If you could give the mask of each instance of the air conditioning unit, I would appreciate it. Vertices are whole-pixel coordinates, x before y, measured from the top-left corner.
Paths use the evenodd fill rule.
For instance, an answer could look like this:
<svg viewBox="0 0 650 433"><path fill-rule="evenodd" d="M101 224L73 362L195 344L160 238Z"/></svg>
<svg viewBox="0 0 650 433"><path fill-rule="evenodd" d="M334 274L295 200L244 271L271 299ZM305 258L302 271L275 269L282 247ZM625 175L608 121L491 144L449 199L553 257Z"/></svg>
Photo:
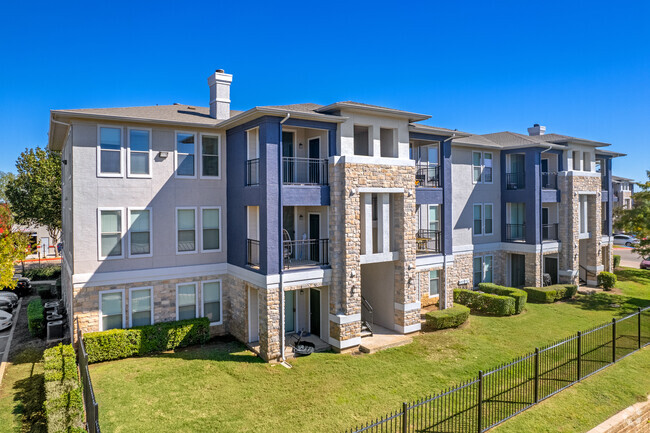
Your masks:
<svg viewBox="0 0 650 433"><path fill-rule="evenodd" d="M56 321L52 321L47 323L47 340L55 340L63 338L63 320L58 320Z"/></svg>

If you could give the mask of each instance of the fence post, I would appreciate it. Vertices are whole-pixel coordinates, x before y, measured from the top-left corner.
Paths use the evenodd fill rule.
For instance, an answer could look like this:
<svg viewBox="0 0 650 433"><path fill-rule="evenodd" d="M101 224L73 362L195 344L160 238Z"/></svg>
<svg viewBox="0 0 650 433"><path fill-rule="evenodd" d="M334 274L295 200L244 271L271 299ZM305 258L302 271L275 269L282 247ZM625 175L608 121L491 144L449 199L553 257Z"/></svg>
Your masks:
<svg viewBox="0 0 650 433"><path fill-rule="evenodd" d="M482 416L483 394L483 371L479 371L478 376L478 433L483 433L482 424Z"/></svg>
<svg viewBox="0 0 650 433"><path fill-rule="evenodd" d="M534 375L535 373L534 390L534 403L538 403L539 401L539 348L535 348Z"/></svg>
<svg viewBox="0 0 650 433"><path fill-rule="evenodd" d="M407 433L408 429L408 406L406 402L403 402L403 408L402 413L403 411L402 422L402 433Z"/></svg>
<svg viewBox="0 0 650 433"><path fill-rule="evenodd" d="M638 329L638 348L640 349L642 344L641 343L641 321L642 311L641 307L638 307L638 313L637 311L638 317L638 321L637 325Z"/></svg>
<svg viewBox="0 0 650 433"><path fill-rule="evenodd" d="M612 363L616 363L616 318L613 318L612 321Z"/></svg>
<svg viewBox="0 0 650 433"><path fill-rule="evenodd" d="M577 336L577 381L580 381L582 376L581 375L581 360L582 354L581 339L581 335L582 335L581 331L578 331Z"/></svg>

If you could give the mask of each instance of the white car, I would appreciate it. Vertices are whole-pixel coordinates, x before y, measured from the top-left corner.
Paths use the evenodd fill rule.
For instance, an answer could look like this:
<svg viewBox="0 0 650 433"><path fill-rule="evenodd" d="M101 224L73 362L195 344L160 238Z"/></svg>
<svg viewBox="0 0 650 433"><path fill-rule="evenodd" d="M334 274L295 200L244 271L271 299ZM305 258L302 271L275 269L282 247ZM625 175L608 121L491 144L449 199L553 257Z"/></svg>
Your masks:
<svg viewBox="0 0 650 433"><path fill-rule="evenodd" d="M614 236L614 244L617 245L633 246L637 244L639 244L639 240L634 237L634 236L623 234L617 234L615 235Z"/></svg>
<svg viewBox="0 0 650 433"><path fill-rule="evenodd" d="M9 313L4 311L0 310L0 331L8 328L11 327L12 323L12 314Z"/></svg>

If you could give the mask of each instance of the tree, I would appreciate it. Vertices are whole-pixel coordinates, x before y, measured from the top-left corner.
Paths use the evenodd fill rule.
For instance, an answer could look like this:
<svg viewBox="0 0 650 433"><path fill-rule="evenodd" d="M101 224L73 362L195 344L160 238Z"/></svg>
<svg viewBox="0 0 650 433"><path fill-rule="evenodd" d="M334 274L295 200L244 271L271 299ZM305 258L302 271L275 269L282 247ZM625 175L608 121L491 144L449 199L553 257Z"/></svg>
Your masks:
<svg viewBox="0 0 650 433"><path fill-rule="evenodd" d="M9 181L15 178L14 174L12 173L8 173L0 171L0 203L7 203L7 198L5 192L6 187Z"/></svg>
<svg viewBox="0 0 650 433"><path fill-rule="evenodd" d="M643 257L650 257L650 170L646 171L649 180L644 183L635 183L642 190L633 194L633 205L632 209L616 209L616 219L615 227L619 229L636 236L641 241L638 245L634 247L634 251Z"/></svg>
<svg viewBox="0 0 650 433"><path fill-rule="evenodd" d="M31 226L41 225L46 227L49 235L55 243L59 238L61 227L61 198L62 194L60 156L57 152L42 149L38 147L34 149L26 149L19 157L16 162L17 175L8 181L5 191L14 219L17 223Z"/></svg>
<svg viewBox="0 0 650 433"><path fill-rule="evenodd" d="M24 260L27 254L29 243L28 235L25 233L12 231L13 221L9 207L5 205L0 205L0 287L4 287L15 288L17 282L13 279L14 273L14 264L18 261Z"/></svg>

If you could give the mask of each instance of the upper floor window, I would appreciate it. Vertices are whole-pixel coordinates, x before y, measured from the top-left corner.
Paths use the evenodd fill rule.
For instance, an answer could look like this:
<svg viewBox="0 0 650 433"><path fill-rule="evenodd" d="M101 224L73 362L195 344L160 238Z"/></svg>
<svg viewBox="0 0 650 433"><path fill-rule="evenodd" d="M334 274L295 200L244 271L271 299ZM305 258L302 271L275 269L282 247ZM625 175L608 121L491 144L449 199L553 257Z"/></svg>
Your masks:
<svg viewBox="0 0 650 433"><path fill-rule="evenodd" d="M482 224L483 213L482 210L482 204L473 204L473 232L474 236L483 235Z"/></svg>
<svg viewBox="0 0 650 433"><path fill-rule="evenodd" d="M196 244L196 209L192 208L177 208L177 253L193 253L197 251Z"/></svg>
<svg viewBox="0 0 650 433"><path fill-rule="evenodd" d="M147 129L129 129L128 134L129 143L128 160L128 172L129 176L138 177L150 177L150 161L151 139L151 131Z"/></svg>
<svg viewBox="0 0 650 433"><path fill-rule="evenodd" d="M247 186L259 184L259 159L260 155L259 142L259 128L254 128L246 131L247 137L247 150L246 173L246 184Z"/></svg>
<svg viewBox="0 0 650 433"><path fill-rule="evenodd" d="M492 162L493 162L492 153L486 151L483 155L484 168L483 169L483 182L488 183L492 183L493 179Z"/></svg>
<svg viewBox="0 0 650 433"><path fill-rule="evenodd" d="M97 167L98 165L98 176L122 177L122 146L121 141L122 133L122 129L118 127L102 127L99 127L98 141L99 143Z"/></svg>
<svg viewBox="0 0 650 433"><path fill-rule="evenodd" d="M220 176L219 163L219 136L213 136L201 135L201 177L214 177L216 178Z"/></svg>
<svg viewBox="0 0 650 433"><path fill-rule="evenodd" d="M192 133L186 133L176 132L176 173L177 177L196 177L195 140L196 136Z"/></svg>
<svg viewBox="0 0 650 433"><path fill-rule="evenodd" d="M112 210L100 209L99 212L100 249L99 254L100 258L119 258L123 257L122 242L122 210L118 209Z"/></svg>
<svg viewBox="0 0 650 433"><path fill-rule="evenodd" d="M201 208L202 240L202 251L216 251L220 250L220 208Z"/></svg>
<svg viewBox="0 0 650 433"><path fill-rule="evenodd" d="M472 152L473 179L474 184L475 183L480 183L481 181L482 168L481 170L482 163L481 152Z"/></svg>
<svg viewBox="0 0 650 433"><path fill-rule="evenodd" d="M151 256L151 211L148 209L138 209L140 210L129 209L129 255L134 257Z"/></svg>

